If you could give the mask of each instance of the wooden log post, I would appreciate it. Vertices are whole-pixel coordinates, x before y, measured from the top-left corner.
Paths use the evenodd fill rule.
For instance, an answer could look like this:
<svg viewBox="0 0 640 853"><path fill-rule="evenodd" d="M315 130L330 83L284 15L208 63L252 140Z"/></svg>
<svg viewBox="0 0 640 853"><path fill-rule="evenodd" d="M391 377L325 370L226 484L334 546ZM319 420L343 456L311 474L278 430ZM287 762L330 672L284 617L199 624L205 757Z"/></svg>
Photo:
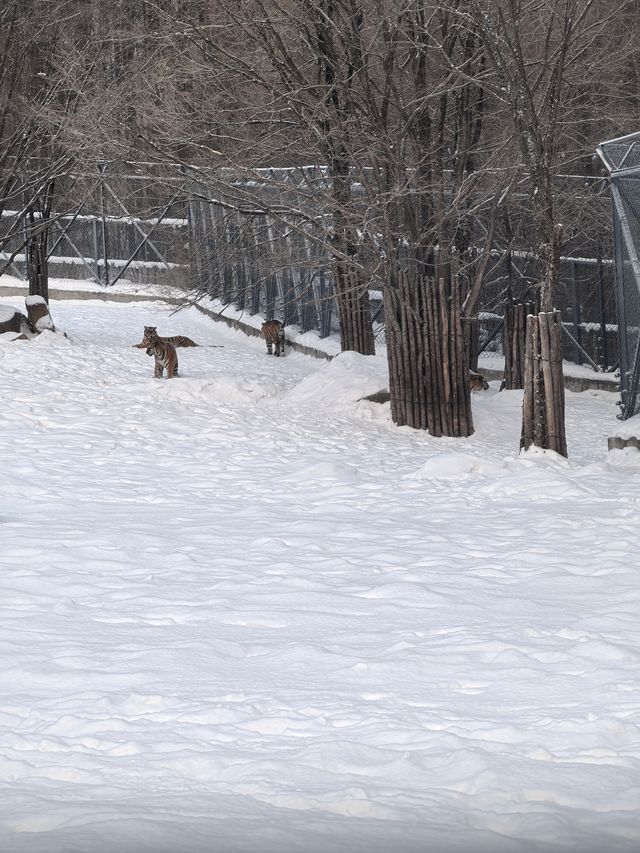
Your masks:
<svg viewBox="0 0 640 853"><path fill-rule="evenodd" d="M477 317L462 317L462 324L465 340L465 344L467 351L467 362L470 371L478 372L479 346L479 325Z"/></svg>
<svg viewBox="0 0 640 853"><path fill-rule="evenodd" d="M32 201L27 210L26 227L26 234L27 238L26 247L27 270L29 285L29 295L40 296L48 303L49 298L48 287L49 274L48 265L48 245L51 211L54 193L55 180L51 180L40 190L36 200Z"/></svg>
<svg viewBox="0 0 640 853"><path fill-rule="evenodd" d="M535 305L531 303L514 303L507 300L504 310L503 343L505 358L505 365L503 386L507 391L524 388L525 360L525 354L527 334L526 327L527 316L535 312Z"/></svg>
<svg viewBox="0 0 640 853"><path fill-rule="evenodd" d="M367 283L361 271L357 267L350 268L349 264L335 258L333 266L335 297L340 327L341 345L341 350L352 350L365 355L375 354L375 342Z"/></svg>
<svg viewBox="0 0 640 853"><path fill-rule="evenodd" d="M526 344L524 366L524 388L522 424L521 447L528 448L534 443L534 377L535 346L537 331L537 318L530 316L530 328L526 337Z"/></svg>
<svg viewBox="0 0 640 853"><path fill-rule="evenodd" d="M563 456L567 456L564 385L562 366L561 336L562 330L559 311L551 311L527 316L524 374L524 389L522 427L520 447L524 449L534 446L553 450Z"/></svg>

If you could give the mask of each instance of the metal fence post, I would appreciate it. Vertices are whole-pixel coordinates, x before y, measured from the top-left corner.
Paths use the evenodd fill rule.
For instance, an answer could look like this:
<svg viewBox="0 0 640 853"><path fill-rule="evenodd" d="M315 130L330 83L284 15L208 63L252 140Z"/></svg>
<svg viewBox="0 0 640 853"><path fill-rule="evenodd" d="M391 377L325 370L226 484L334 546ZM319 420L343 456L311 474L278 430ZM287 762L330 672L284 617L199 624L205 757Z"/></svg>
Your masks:
<svg viewBox="0 0 640 853"><path fill-rule="evenodd" d="M629 355L625 303L624 272L624 261L621 228L620 222L614 206L613 230L614 234L615 279L616 291L616 304L618 327L619 351L620 377L621 411L619 415L623 418L628 416L629 389L628 360ZM612 193L614 190L614 178L611 182Z"/></svg>
<svg viewBox="0 0 640 853"><path fill-rule="evenodd" d="M92 240L93 244L94 274L97 282L100 284L101 280L99 259L98 226L97 220L94 216L92 220Z"/></svg>
<svg viewBox="0 0 640 853"><path fill-rule="evenodd" d="M570 277L571 281L572 305L573 322L575 338L579 346L575 348L576 364L583 365L582 344L581 309L576 278L576 266L575 261L570 260Z"/></svg>
<svg viewBox="0 0 640 853"><path fill-rule="evenodd" d="M602 259L602 247L598 241L597 248L597 275L599 296L600 312L600 323L602 342L602 366L603 370L607 371L609 367L608 338L606 319L606 305L605 292L604 269Z"/></svg>
<svg viewBox="0 0 640 853"><path fill-rule="evenodd" d="M101 236L102 260L104 265L103 274L99 277L105 287L109 287L109 272L108 249L107 227L106 220L104 183L106 167L106 163L99 163L98 167L100 176L99 185L99 193L100 215L102 231Z"/></svg>

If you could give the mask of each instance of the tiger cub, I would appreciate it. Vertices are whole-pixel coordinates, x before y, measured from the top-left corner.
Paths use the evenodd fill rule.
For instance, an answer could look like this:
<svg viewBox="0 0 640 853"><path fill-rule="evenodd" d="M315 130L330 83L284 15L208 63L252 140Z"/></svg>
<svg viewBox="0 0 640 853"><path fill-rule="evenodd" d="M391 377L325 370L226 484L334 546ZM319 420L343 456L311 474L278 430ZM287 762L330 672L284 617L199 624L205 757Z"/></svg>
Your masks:
<svg viewBox="0 0 640 853"><path fill-rule="evenodd" d="M172 378L178 375L178 360L175 347L171 343L162 340L158 338L155 342L150 343L146 350L146 354L155 357L155 361L154 378L162 378L165 368L167 372L167 378Z"/></svg>
<svg viewBox="0 0 640 853"><path fill-rule="evenodd" d="M273 354L277 357L285 355L285 341L284 326L280 321L271 319L265 322L261 328L261 333L265 340L268 354L272 354L272 348L275 344L275 351Z"/></svg>
<svg viewBox="0 0 640 853"><path fill-rule="evenodd" d="M181 335L162 337L157 334L157 327L153 327L145 326L143 338L142 342L132 347L137 348L147 348L158 340L163 342L169 343L175 347L195 347L200 346L188 337Z"/></svg>

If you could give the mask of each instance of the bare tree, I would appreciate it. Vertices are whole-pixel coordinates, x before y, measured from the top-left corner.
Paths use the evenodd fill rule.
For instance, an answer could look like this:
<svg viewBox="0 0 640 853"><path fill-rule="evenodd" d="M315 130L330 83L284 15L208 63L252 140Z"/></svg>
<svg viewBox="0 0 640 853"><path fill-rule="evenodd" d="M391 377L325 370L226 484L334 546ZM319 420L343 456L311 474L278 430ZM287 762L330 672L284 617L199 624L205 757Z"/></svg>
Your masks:
<svg viewBox="0 0 640 853"><path fill-rule="evenodd" d="M216 20L226 21L229 27L242 34L242 40L227 39L228 30L212 35L200 28L194 31L194 37L213 69L226 78L230 73L260 97L252 101L254 111L247 124L246 116L231 116L243 127L226 126L224 135L243 138L242 151L252 153L239 161L237 149L223 158L232 171L247 170L259 163L278 163L275 145L283 138L283 125L299 139L297 157L290 165L298 165L300 156L311 159L323 174L327 190L321 201L323 212L330 217L331 229L325 231L324 246L333 258L334 284L343 349L368 354L375 352L368 289L371 277L364 268L360 251L362 236L360 205L353 192L354 141L352 132L355 82L354 38L361 23L357 4L318 0L297 0L283 8L274 3L257 0L244 0L237 4L215 3ZM265 205L263 198L251 202ZM255 127L262 135L255 137Z"/></svg>
<svg viewBox="0 0 640 853"><path fill-rule="evenodd" d="M0 212L13 207L13 223L0 238L0 248L13 245L4 269L21 250L26 253L30 293L48 297L47 245L54 193L57 181L68 174L78 152L70 150L62 141L63 131L74 111L75 97L65 84L65 75L59 71L64 65L62 44L66 32L73 29L77 14L76 3L66 0L44 3L40 0L8 0L0 11L1 62L0 67Z"/></svg>
<svg viewBox="0 0 640 853"><path fill-rule="evenodd" d="M444 434L468 435L472 430L464 346L459 332L461 303L469 284L466 255L470 237L469 222L475 208L488 204L495 190L483 184L479 160L485 98L476 78L483 59L479 40L462 26L445 4L405 3L401 7L378 0L292 0L283 4L269 0L245 0L232 4L221 0L211 4L213 27L180 21L177 29L187 33L198 55L183 53L183 67L190 63L210 80L212 91L243 86L252 111L242 114L234 103L216 121L215 168L206 170L210 181L232 207L256 208L287 219L288 227L296 228L291 210L277 209L246 189L265 182L251 176L255 166L279 162L284 139L293 164L314 163L315 183L300 190L315 198L316 225L328 216L333 228L314 232L334 261L333 266L344 348L372 352L368 299L368 287L381 288L384 294L393 417L398 422ZM452 62L466 69L469 81L460 82L450 68ZM444 348L428 341L446 327ZM172 12L165 17L178 25ZM211 135L205 145L212 152ZM441 58L440 40L447 59Z"/></svg>
<svg viewBox="0 0 640 853"><path fill-rule="evenodd" d="M567 147L567 130L575 119L575 96L571 91L570 78L604 30L609 16L596 14L596 0L558 0L544 5L516 0L472 0L460 13L481 40L491 74L485 83L495 99L507 108L530 189L536 236L536 254L540 263L540 306L546 320L530 317L527 330L527 359L532 361L525 373L526 378L522 444L526 447L533 443L552 448L566 456L562 383L561 326L559 320L547 316L554 308L564 225L558 219L554 178ZM578 79L584 80L584 68Z"/></svg>

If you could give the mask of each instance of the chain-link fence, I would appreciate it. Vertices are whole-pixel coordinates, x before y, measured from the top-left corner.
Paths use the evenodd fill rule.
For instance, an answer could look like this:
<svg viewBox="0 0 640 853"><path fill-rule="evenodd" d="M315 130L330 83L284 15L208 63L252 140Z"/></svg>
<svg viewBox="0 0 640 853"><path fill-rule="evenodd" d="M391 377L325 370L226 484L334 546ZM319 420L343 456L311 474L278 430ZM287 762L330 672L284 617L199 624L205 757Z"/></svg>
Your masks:
<svg viewBox="0 0 640 853"><path fill-rule="evenodd" d="M316 329L323 338L336 330L330 259L326 250L326 234L314 219L311 205L298 196L299 183L291 170L265 170L259 185L254 181L251 187L240 182L235 183L236 196L225 191L226 198L205 183L192 179L189 207L189 238L191 253L192 282L197 292L250 315L261 314L266 319L279 318L286 325L295 325L303 332ZM278 210L286 210L286 215L277 215Z"/></svg>
<svg viewBox="0 0 640 853"><path fill-rule="evenodd" d="M623 420L640 412L640 168L640 132L602 143L597 149L610 174L610 184L613 207L613 221L620 369L621 411L620 416Z"/></svg>
<svg viewBox="0 0 640 853"><path fill-rule="evenodd" d="M194 170L181 170L172 165L108 163L98 173L70 175L57 183L49 239L49 271L51 276L92 280L106 287L125 279L140 283L169 284L216 299L248 314L258 314L325 335L338 332L332 279L330 218L323 207L329 187L325 170L310 167L254 170L249 177L217 173L206 178ZM618 365L618 323L616 315L613 254L610 237L610 201L606 179L566 176L557 179L558 214L565 226L557 299L563 322L563 355L566 360L608 371ZM502 345L501 325L506 302L527 302L534 298L541 272L532 241L535 228L531 211L531 196L524 182L500 212L480 303L480 349L500 354ZM26 277L25 228L18 211L4 211L0 219L0 271ZM628 263L622 265L629 293L620 303L626 308L623 373L628 372L636 357L640 324L637 287ZM466 224L466 262L472 275L476 258L486 239L486 223L477 212ZM369 292L376 327L383 336L382 289L374 283Z"/></svg>
<svg viewBox="0 0 640 853"><path fill-rule="evenodd" d="M211 184L204 178L192 181L189 219L193 282L198 291L250 314L259 313L298 325L304 331L315 329L323 336L338 329L333 301L330 247L330 220L322 206L328 199L328 181L323 170L304 168L254 170L250 180L222 175ZM563 321L563 358L599 370L610 370L618 364L617 335L610 228L610 202L605 178L565 175L557 181L558 214L565 226L556 302ZM493 242L492 259L486 270L480 304L480 349L500 354L502 343L500 330L506 302L528 302L535 298L542 274L533 243L535 232L530 193L524 181L501 211ZM465 222L463 263L471 275L486 237L487 223L476 213ZM369 292L375 323L383 323L382 287L374 281ZM374 242L372 234L364 235L360 251ZM274 215L275 209L286 210L286 215ZM367 211L363 209L362 221L367 221Z"/></svg>
<svg viewBox="0 0 640 853"><path fill-rule="evenodd" d="M143 283L188 284L188 224L183 181L174 168L167 175L153 174L147 163L143 169L130 164L118 163L102 166L96 174L68 174L56 179L53 200L53 211L48 222L48 264L51 277L91 280L103 286L110 286L122 279ZM29 198L24 196L21 210L3 210L0 219L0 273L5 272L26 279L26 244L29 225L26 213Z"/></svg>

